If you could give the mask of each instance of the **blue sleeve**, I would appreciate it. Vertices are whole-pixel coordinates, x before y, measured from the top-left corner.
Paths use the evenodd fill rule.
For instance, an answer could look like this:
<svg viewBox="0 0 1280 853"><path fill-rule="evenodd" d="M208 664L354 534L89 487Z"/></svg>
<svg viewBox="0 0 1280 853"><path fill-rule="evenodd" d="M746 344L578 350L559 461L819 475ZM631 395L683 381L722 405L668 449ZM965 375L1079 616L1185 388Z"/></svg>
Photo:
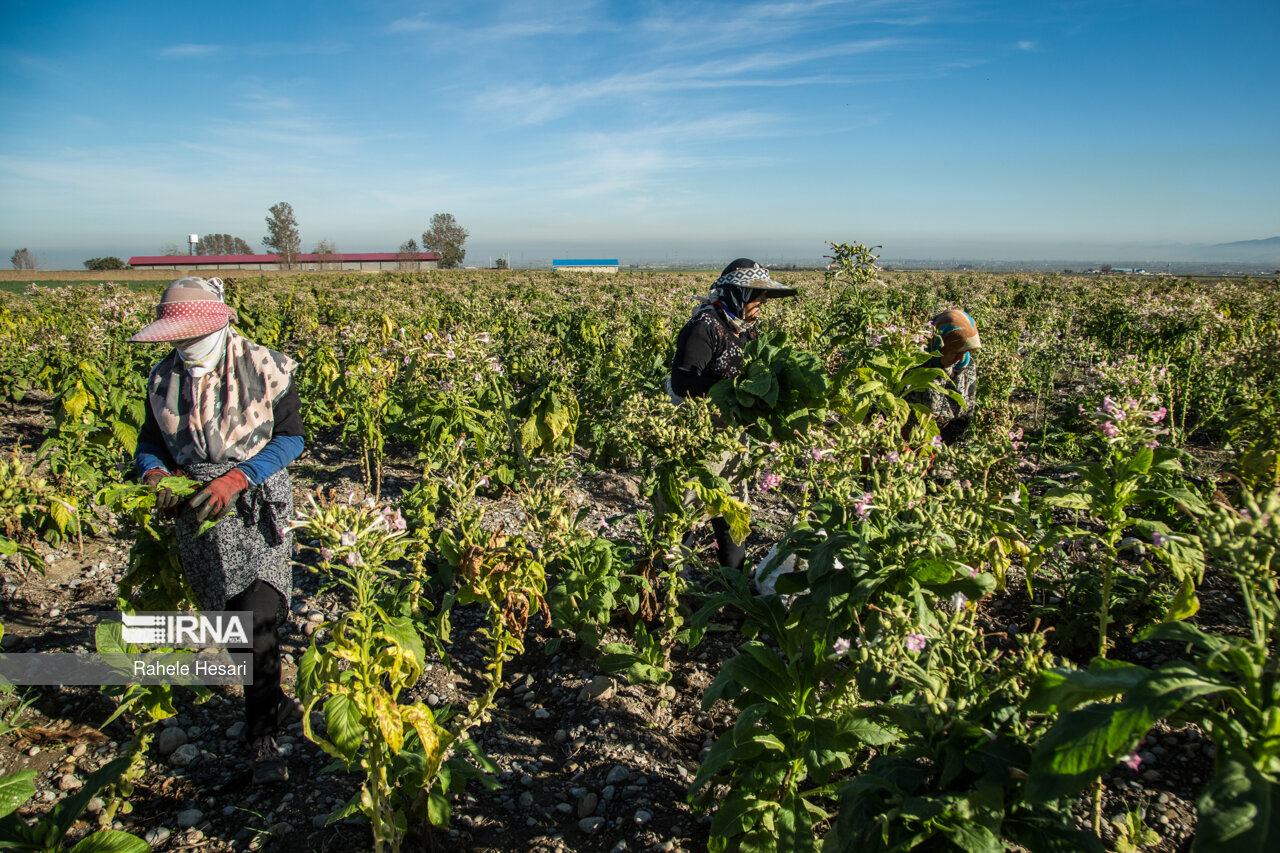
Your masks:
<svg viewBox="0 0 1280 853"><path fill-rule="evenodd" d="M301 454L304 446L304 438L299 435L275 435L254 457L236 466L245 473L251 485L257 485L284 468Z"/></svg>
<svg viewBox="0 0 1280 853"><path fill-rule="evenodd" d="M139 480L148 471L154 468L161 468L171 473L175 466L166 448L161 444L156 444L143 439L139 439L134 456L134 464Z"/></svg>

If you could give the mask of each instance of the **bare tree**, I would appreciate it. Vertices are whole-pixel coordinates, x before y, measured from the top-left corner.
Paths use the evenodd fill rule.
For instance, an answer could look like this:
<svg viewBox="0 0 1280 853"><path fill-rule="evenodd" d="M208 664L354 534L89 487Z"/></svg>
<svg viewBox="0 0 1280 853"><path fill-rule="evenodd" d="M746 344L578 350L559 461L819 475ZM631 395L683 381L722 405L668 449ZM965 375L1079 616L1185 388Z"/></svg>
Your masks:
<svg viewBox="0 0 1280 853"><path fill-rule="evenodd" d="M456 268L461 265L466 253L462 246L470 233L459 225L452 214L440 213L433 216L430 229L422 234L422 243L425 250L441 254L440 267L445 269Z"/></svg>
<svg viewBox="0 0 1280 853"><path fill-rule="evenodd" d="M38 268L38 263L36 257L26 248L22 248L15 251L11 257L11 263L14 270L33 270Z"/></svg>
<svg viewBox="0 0 1280 853"><path fill-rule="evenodd" d="M169 256L188 255L190 250L186 249L173 242L170 242L163 245L159 250L159 255L164 256Z"/></svg>
<svg viewBox="0 0 1280 853"><path fill-rule="evenodd" d="M195 249L195 255L250 255L254 252L247 242L240 238L227 234L208 234L200 238L196 244Z"/></svg>
<svg viewBox="0 0 1280 853"><path fill-rule="evenodd" d="M268 233L262 240L264 247L278 255L282 268L292 269L296 264L301 245L299 228L291 204L282 201L269 208L270 215L266 218Z"/></svg>
<svg viewBox="0 0 1280 853"><path fill-rule="evenodd" d="M415 270L420 269L420 260L417 256L421 251L415 238L411 238L400 245L398 252L398 267L402 270Z"/></svg>
<svg viewBox="0 0 1280 853"><path fill-rule="evenodd" d="M331 240L321 239L316 245L313 251L316 259L318 269L341 269L341 260L336 246Z"/></svg>

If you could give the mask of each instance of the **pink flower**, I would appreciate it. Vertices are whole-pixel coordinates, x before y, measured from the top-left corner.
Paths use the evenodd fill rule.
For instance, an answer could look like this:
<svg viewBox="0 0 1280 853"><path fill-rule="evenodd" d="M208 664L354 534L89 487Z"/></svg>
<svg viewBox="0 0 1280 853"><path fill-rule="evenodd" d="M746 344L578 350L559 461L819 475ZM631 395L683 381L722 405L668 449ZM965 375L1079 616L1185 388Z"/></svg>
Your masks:
<svg viewBox="0 0 1280 853"><path fill-rule="evenodd" d="M321 547L319 551L322 560L327 562L332 560L334 556L334 552L332 549L325 547Z"/></svg>
<svg viewBox="0 0 1280 853"><path fill-rule="evenodd" d="M1020 441L1024 436L1024 432L1022 428L1017 428L1019 429L1009 431L1009 438L1013 441Z"/></svg>
<svg viewBox="0 0 1280 853"><path fill-rule="evenodd" d="M781 477L774 473L770 472L762 475L759 485L760 491L768 491L777 487L781 481Z"/></svg>
<svg viewBox="0 0 1280 853"><path fill-rule="evenodd" d="M1156 547L1163 547L1167 542L1169 537L1166 536L1157 531L1152 533L1152 544Z"/></svg>
<svg viewBox="0 0 1280 853"><path fill-rule="evenodd" d="M353 567L359 565L363 562L361 556L358 552L351 551L344 556L343 560L348 566Z"/></svg>
<svg viewBox="0 0 1280 853"><path fill-rule="evenodd" d="M353 547L356 543L357 537L352 531L344 531L340 536L340 545L347 547Z"/></svg>
<svg viewBox="0 0 1280 853"><path fill-rule="evenodd" d="M490 486L490 479L487 475L481 477L477 484L477 488L484 488Z"/></svg>
<svg viewBox="0 0 1280 853"><path fill-rule="evenodd" d="M1113 422L1107 421L1102 428L1104 435L1109 438L1115 437L1119 432L1119 430Z"/></svg>
<svg viewBox="0 0 1280 853"><path fill-rule="evenodd" d="M1137 771L1143 762L1141 758L1136 752L1129 755L1119 762L1133 771Z"/></svg>
<svg viewBox="0 0 1280 853"><path fill-rule="evenodd" d="M887 461L892 463L896 463L900 461L900 454L896 451L892 451L884 457Z"/></svg>
<svg viewBox="0 0 1280 853"><path fill-rule="evenodd" d="M905 646L908 651L915 652L921 652L927 647L927 641L923 634L913 633L907 635L905 639Z"/></svg>
<svg viewBox="0 0 1280 853"><path fill-rule="evenodd" d="M1159 442L1155 438L1148 440L1145 444L1145 446L1150 449L1155 449L1159 447Z"/></svg>
<svg viewBox="0 0 1280 853"><path fill-rule="evenodd" d="M821 461L826 454L831 451L818 448L811 448L810 453L814 461Z"/></svg>
<svg viewBox="0 0 1280 853"><path fill-rule="evenodd" d="M842 638L838 638L833 644L833 653L838 656L848 654L851 649L852 645L848 639Z"/></svg>
<svg viewBox="0 0 1280 853"><path fill-rule="evenodd" d="M943 447L943 442L940 435L935 435L931 440L930 445L935 448L939 448Z"/></svg>
<svg viewBox="0 0 1280 853"><path fill-rule="evenodd" d="M1160 408L1149 413L1149 416L1153 424L1159 423L1164 419L1167 414L1167 409L1163 405Z"/></svg>
<svg viewBox="0 0 1280 853"><path fill-rule="evenodd" d="M859 500L855 502L854 509L860 519L865 520L871 509L873 509L871 493L865 493Z"/></svg>

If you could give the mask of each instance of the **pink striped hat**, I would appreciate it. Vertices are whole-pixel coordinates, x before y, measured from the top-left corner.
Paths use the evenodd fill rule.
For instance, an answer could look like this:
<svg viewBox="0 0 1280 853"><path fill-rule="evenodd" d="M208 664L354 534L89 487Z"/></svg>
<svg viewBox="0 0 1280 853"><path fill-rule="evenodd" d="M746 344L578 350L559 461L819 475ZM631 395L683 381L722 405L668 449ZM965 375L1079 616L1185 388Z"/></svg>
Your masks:
<svg viewBox="0 0 1280 853"><path fill-rule="evenodd" d="M196 277L186 277L175 281L166 288L156 309L156 320L150 323L129 339L130 342L169 342L201 337L220 330L237 317L236 312L222 301L223 284L220 278L207 279Z"/></svg>

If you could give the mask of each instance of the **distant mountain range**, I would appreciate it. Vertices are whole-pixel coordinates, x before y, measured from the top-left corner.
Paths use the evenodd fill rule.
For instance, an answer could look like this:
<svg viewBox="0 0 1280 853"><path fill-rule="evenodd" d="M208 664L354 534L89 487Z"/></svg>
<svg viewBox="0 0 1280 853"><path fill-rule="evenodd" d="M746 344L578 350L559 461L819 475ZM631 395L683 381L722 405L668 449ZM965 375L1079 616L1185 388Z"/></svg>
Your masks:
<svg viewBox="0 0 1280 853"><path fill-rule="evenodd" d="M1232 261L1262 263L1273 263L1280 267L1280 236L1270 238L1240 241L1188 248L1196 259L1208 261Z"/></svg>

